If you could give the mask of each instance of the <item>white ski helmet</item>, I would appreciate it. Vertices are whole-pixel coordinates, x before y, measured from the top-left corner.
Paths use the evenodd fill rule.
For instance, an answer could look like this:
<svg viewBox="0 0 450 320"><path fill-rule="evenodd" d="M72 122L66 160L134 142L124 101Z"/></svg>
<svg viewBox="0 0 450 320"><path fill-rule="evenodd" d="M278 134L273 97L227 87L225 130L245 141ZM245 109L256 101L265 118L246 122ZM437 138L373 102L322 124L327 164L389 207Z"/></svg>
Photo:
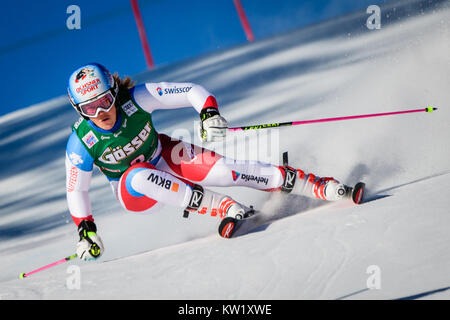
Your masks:
<svg viewBox="0 0 450 320"><path fill-rule="evenodd" d="M96 117L100 111L109 111L114 103L118 92L118 86L109 71L103 66L97 63L92 63L81 67L74 71L69 78L68 89L68 95L72 105L80 115L87 119L90 117Z"/></svg>

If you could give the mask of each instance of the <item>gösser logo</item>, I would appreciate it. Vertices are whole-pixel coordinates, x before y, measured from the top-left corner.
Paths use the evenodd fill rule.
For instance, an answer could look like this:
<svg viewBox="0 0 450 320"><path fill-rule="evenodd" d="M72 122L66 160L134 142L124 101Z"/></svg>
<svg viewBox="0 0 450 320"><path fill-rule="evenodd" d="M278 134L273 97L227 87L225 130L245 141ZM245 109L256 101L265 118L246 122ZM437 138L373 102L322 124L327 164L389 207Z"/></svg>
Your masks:
<svg viewBox="0 0 450 320"><path fill-rule="evenodd" d="M138 135L134 137L131 141L124 146L117 146L113 148L107 147L99 158L100 162L111 164L117 164L124 159L135 153L146 141L150 135L151 131L151 127L148 121L145 126Z"/></svg>

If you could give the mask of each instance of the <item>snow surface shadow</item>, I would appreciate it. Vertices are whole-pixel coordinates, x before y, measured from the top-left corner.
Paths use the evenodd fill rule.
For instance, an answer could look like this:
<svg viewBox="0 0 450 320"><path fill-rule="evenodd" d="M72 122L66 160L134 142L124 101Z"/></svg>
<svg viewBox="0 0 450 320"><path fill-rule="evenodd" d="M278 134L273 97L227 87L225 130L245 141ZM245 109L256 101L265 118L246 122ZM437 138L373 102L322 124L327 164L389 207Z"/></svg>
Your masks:
<svg viewBox="0 0 450 320"><path fill-rule="evenodd" d="M304 213L310 210L315 209L330 204L330 202L302 196L277 193L272 193L262 207L261 212L261 217L258 222L259 225L250 230L243 232L237 231L236 237L243 236L241 235L264 231L275 221L291 216ZM363 163L359 163L353 167L346 180L354 184L355 183L369 178L370 171L369 166ZM400 186L396 186L376 192L371 192L367 190L364 202L365 203L392 196L384 193L388 191L396 188ZM413 181L406 184L417 182L417 181ZM377 175L378 179L383 177ZM424 179L419 179L419 181Z"/></svg>
<svg viewBox="0 0 450 320"><path fill-rule="evenodd" d="M65 210L50 216L27 222L23 222L19 221L18 223L0 227L0 240L3 241L15 238L46 232L53 230L63 225L67 224L67 211Z"/></svg>
<svg viewBox="0 0 450 320"><path fill-rule="evenodd" d="M365 288L364 289L358 290L349 294L336 298L336 300L343 300L347 298L361 293L367 291L371 289Z"/></svg>
<svg viewBox="0 0 450 320"><path fill-rule="evenodd" d="M291 216L304 213L309 210L323 206L330 203L322 200L293 195L287 195L279 193L275 193L270 195L269 199L264 204L255 223L255 226L250 228L249 230L244 227L244 231L240 229L236 231L235 238L248 234L264 231L275 221Z"/></svg>
<svg viewBox="0 0 450 320"><path fill-rule="evenodd" d="M295 195L287 195L279 193L274 193L269 198L264 205L262 211L269 220L275 219L279 219L297 214L300 214L313 209L329 204L330 202L318 199ZM347 179L355 182L355 183L362 180L369 175L370 171L368 166L361 163L354 167L349 175L352 179Z"/></svg>
<svg viewBox="0 0 450 320"><path fill-rule="evenodd" d="M450 286L446 287L428 291L413 295L395 299L392 300L413 300L422 298L431 295L442 292L444 292L450 289ZM343 300L348 298L359 294L371 290L368 288L363 288L365 289L358 290L349 294L336 298L336 300Z"/></svg>
<svg viewBox="0 0 450 320"><path fill-rule="evenodd" d="M392 195L384 194L386 195L373 195L369 196L364 199L364 203L367 203L378 200L389 197Z"/></svg>
<svg viewBox="0 0 450 320"><path fill-rule="evenodd" d="M444 172L440 172L429 176L427 176L396 185L376 191L372 191L371 193L370 189L366 189L366 194L364 197L364 203L367 203L385 198L390 197L393 195L389 193L392 191L399 188L417 183L445 175L450 174L449 170Z"/></svg>
<svg viewBox="0 0 450 320"><path fill-rule="evenodd" d="M2 151L0 155L0 166L5 169L0 171L0 179L4 179L42 167L58 158L64 158L66 143L71 131L70 127L78 118L72 107L66 103L62 105L52 106L54 113L59 116L49 115L44 113L12 120L2 125L0 132L1 139L0 144Z"/></svg>
<svg viewBox="0 0 450 320"><path fill-rule="evenodd" d="M391 194L385 194L388 193L394 190L399 188L417 183L431 179L441 176L445 175L450 174L450 172L448 171L442 171L444 172L439 172L435 174L416 179L411 181L396 185L377 191L375 191L367 196L367 200L363 202L368 202L372 201L391 196Z"/></svg>
<svg viewBox="0 0 450 320"><path fill-rule="evenodd" d="M450 286L446 287L424 292L417 294L409 296L396 299L393 300L413 300L422 298L433 294L446 291L450 289Z"/></svg>

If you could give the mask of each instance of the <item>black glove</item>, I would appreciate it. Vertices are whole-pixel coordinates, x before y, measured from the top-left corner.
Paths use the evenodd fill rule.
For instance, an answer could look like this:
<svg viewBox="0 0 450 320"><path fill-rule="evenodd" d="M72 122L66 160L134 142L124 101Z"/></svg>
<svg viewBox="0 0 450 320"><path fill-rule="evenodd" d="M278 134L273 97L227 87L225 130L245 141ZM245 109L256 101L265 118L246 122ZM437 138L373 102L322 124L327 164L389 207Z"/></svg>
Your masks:
<svg viewBox="0 0 450 320"><path fill-rule="evenodd" d="M83 260L94 260L100 257L104 251L104 247L101 238L97 234L97 229L95 223L87 220L83 220L78 227L78 231L80 236L80 240L77 244L77 249L76 251L79 258Z"/></svg>

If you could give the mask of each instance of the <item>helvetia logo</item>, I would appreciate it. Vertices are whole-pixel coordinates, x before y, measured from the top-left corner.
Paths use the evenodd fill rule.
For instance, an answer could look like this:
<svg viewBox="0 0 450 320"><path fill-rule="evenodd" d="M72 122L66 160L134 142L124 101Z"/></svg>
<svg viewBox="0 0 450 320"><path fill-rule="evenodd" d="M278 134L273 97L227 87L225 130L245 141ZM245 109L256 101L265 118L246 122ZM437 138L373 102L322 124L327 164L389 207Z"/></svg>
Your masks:
<svg viewBox="0 0 450 320"><path fill-rule="evenodd" d="M255 181L257 184L262 183L264 183L266 186L268 183L268 178L256 176L255 175L241 174L241 179L247 182L251 181Z"/></svg>
<svg viewBox="0 0 450 320"><path fill-rule="evenodd" d="M156 89L159 95L162 96L163 94L163 92L161 88L159 87Z"/></svg>

